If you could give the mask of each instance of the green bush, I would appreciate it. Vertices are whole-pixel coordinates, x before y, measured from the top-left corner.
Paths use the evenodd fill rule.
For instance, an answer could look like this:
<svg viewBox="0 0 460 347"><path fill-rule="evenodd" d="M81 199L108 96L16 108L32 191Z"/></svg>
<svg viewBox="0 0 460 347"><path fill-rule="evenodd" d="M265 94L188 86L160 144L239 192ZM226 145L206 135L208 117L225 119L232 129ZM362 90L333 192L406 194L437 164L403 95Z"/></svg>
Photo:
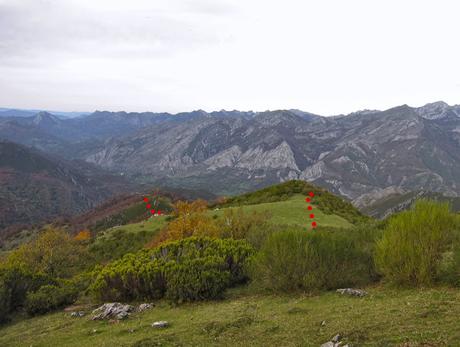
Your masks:
<svg viewBox="0 0 460 347"><path fill-rule="evenodd" d="M244 240L200 238L193 237L174 242L170 242L152 250L143 250L133 254L129 254L99 270L90 290L99 298L105 300L125 300L158 299L166 296L175 302L198 300L218 297L227 287L235 285L246 280L245 265L247 258L253 254L253 248Z"/></svg>
<svg viewBox="0 0 460 347"><path fill-rule="evenodd" d="M373 233L359 229L345 230L317 230L313 232L298 231L294 230L275 233L271 235L251 264L251 274L255 283L263 288L275 291L284 291L333 289L343 287L364 285L376 279L376 274L373 266L372 255Z"/></svg>
<svg viewBox="0 0 460 347"><path fill-rule="evenodd" d="M439 277L443 261L443 257L452 247L456 226L456 216L451 213L448 204L425 200L419 200L411 210L403 212L390 219L382 237L378 242L376 247L375 262L379 270L388 281L397 284L414 286L431 285Z"/></svg>
<svg viewBox="0 0 460 347"><path fill-rule="evenodd" d="M70 304L74 303L78 296L78 292L74 286L70 284L62 286L48 285L40 287L36 292L28 292L25 303L25 308L28 314L32 315L43 314Z"/></svg>
<svg viewBox="0 0 460 347"><path fill-rule="evenodd" d="M37 290L40 286L54 282L47 276L40 274L33 274L19 267L0 268L0 322L5 322L8 318L9 314L15 310L23 306L28 292Z"/></svg>
<svg viewBox="0 0 460 347"><path fill-rule="evenodd" d="M207 256L209 257L194 259L181 264L175 264L169 267L166 275L167 281L167 285L166 298L175 302L194 301L219 298L226 288L229 286L231 278L230 272L225 270L220 258Z"/></svg>
<svg viewBox="0 0 460 347"><path fill-rule="evenodd" d="M148 299L157 299L163 297L166 287L164 276L164 264L156 260L152 260L147 251L141 251L135 254L127 254L121 259L110 264L103 268L96 274L96 278L89 290L102 300L113 300L117 301L122 300Z"/></svg>

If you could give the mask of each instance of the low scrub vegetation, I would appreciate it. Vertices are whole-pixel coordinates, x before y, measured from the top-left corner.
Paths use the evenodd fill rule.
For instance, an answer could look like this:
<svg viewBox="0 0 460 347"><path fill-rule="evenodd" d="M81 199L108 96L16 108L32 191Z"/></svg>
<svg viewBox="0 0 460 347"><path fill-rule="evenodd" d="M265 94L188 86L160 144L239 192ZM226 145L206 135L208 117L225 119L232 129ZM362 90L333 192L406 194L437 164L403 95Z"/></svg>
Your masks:
<svg viewBox="0 0 460 347"><path fill-rule="evenodd" d="M378 268L387 281L400 285L421 286L427 286L433 284L439 277L443 263L448 253L454 251L458 236L458 217L450 212L448 204L424 200L417 202L410 211L403 212L392 218L384 231L381 239L377 242L375 260ZM446 267L455 266L451 264Z"/></svg>
<svg viewBox="0 0 460 347"><path fill-rule="evenodd" d="M96 279L91 288L92 292L101 300L125 300L158 299L164 297L176 302L189 301L218 298L223 292L227 288L243 282L247 279L244 269L246 261L253 253L252 247L243 240L200 238L193 238L167 243L155 249L141 251L135 254L129 254L99 271L96 275Z"/></svg>
<svg viewBox="0 0 460 347"><path fill-rule="evenodd" d="M80 278L80 273L84 271L89 260L87 250L80 241L76 240L64 231L60 229L48 228L36 239L20 247L11 253L0 266L0 319L4 321L8 320L8 315L18 309L26 306L28 312L33 314L46 312L67 303L72 302L76 299L76 294L57 284L73 277ZM52 297L46 298L47 293Z"/></svg>
<svg viewBox="0 0 460 347"><path fill-rule="evenodd" d="M28 314L33 315L42 314L57 309L74 302L78 296L78 289L72 284L64 284L60 285L43 285L38 290L27 294L25 302L25 309Z"/></svg>
<svg viewBox="0 0 460 347"><path fill-rule="evenodd" d="M367 284L376 279L372 258L372 248L373 236L358 230L320 230L313 232L308 232L295 230L273 233L268 239L252 263L251 270L251 276L256 284L266 289L283 292L300 290L305 291L326 290L349 286L359 286Z"/></svg>

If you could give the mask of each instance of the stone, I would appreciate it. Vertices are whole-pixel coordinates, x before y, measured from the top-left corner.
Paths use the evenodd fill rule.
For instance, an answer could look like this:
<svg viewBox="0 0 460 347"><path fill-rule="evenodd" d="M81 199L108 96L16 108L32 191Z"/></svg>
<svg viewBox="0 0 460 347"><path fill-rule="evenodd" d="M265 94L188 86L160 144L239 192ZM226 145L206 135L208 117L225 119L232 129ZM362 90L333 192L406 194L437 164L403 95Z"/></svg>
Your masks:
<svg viewBox="0 0 460 347"><path fill-rule="evenodd" d="M333 342L329 341L321 345L321 347L335 347L335 344Z"/></svg>
<svg viewBox="0 0 460 347"><path fill-rule="evenodd" d="M118 320L122 320L127 318L129 315L129 313L125 311L121 311L123 312L118 313L115 318Z"/></svg>
<svg viewBox="0 0 460 347"><path fill-rule="evenodd" d="M142 312L143 311L148 310L154 307L154 304L150 303L144 303L140 305L139 304L138 311L138 312Z"/></svg>
<svg viewBox="0 0 460 347"><path fill-rule="evenodd" d="M343 295L347 295L361 297L367 295L367 292L363 290L350 288L344 288L342 289L337 289L337 292L342 294Z"/></svg>
<svg viewBox="0 0 460 347"><path fill-rule="evenodd" d="M70 316L73 317L83 317L85 314L85 312L81 311L76 312L76 311L72 312L71 312Z"/></svg>
<svg viewBox="0 0 460 347"><path fill-rule="evenodd" d="M165 321L159 321L152 323L152 327L157 328L165 328L169 326L169 322Z"/></svg>
<svg viewBox="0 0 460 347"><path fill-rule="evenodd" d="M130 305L125 305L117 302L115 303L106 303L101 306L93 311L94 317L93 315L92 320L101 320L114 318L119 320L127 318L134 309L134 307Z"/></svg>
<svg viewBox="0 0 460 347"><path fill-rule="evenodd" d="M338 334L334 336L331 340L333 343L337 343L341 340L341 336Z"/></svg>
<svg viewBox="0 0 460 347"><path fill-rule="evenodd" d="M323 320L320 325L323 326L327 325L326 324L326 321L324 320Z"/></svg>

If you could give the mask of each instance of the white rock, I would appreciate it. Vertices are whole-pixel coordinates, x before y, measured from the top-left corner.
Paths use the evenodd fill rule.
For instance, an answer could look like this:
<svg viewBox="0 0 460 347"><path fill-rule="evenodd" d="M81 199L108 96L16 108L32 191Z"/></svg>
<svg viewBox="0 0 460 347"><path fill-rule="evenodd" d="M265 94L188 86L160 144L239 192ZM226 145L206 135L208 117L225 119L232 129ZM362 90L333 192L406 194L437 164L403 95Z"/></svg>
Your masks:
<svg viewBox="0 0 460 347"><path fill-rule="evenodd" d="M165 328L169 326L169 322L165 321L159 321L152 323L152 327L157 328Z"/></svg>
<svg viewBox="0 0 460 347"><path fill-rule="evenodd" d="M368 294L367 293L367 292L363 290L350 288L346 288L342 289L337 289L337 292L342 294L342 295L346 294L351 296L355 296L362 297Z"/></svg>
<svg viewBox="0 0 460 347"><path fill-rule="evenodd" d="M154 305L151 303L144 303L140 305L139 304L138 311L140 312L153 308Z"/></svg>
<svg viewBox="0 0 460 347"><path fill-rule="evenodd" d="M92 320L100 320L112 318L120 319L124 319L128 317L130 313L134 310L134 307L130 305L125 305L117 302L115 303L108 303L104 304L98 308L93 311L94 317L93 315Z"/></svg>

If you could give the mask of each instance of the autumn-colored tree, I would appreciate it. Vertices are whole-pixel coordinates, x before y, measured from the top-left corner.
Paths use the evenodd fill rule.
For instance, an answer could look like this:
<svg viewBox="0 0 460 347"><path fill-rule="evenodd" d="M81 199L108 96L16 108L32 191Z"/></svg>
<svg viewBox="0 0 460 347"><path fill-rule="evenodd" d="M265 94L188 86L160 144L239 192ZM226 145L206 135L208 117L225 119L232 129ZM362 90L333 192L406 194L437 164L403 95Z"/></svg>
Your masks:
<svg viewBox="0 0 460 347"><path fill-rule="evenodd" d="M225 204L228 200L228 198L224 196L221 196L219 197L215 200L215 202L218 206L219 205Z"/></svg>
<svg viewBox="0 0 460 347"><path fill-rule="evenodd" d="M51 227L47 227L35 240L21 246L9 254L6 262L11 265L26 269L32 273L44 273L54 278L63 278L70 277L78 272L88 258L86 248L79 242L74 239L64 230Z"/></svg>
<svg viewBox="0 0 460 347"><path fill-rule="evenodd" d="M85 241L91 239L91 234L89 230L81 230L74 238L75 240L80 241Z"/></svg>
<svg viewBox="0 0 460 347"><path fill-rule="evenodd" d="M203 200L197 200L190 203L182 201L177 202L174 207L174 213L175 219L169 223L166 231L167 239L170 240L177 240L193 236L198 236L219 237L219 230L213 219L206 213L207 209L207 203Z"/></svg>

